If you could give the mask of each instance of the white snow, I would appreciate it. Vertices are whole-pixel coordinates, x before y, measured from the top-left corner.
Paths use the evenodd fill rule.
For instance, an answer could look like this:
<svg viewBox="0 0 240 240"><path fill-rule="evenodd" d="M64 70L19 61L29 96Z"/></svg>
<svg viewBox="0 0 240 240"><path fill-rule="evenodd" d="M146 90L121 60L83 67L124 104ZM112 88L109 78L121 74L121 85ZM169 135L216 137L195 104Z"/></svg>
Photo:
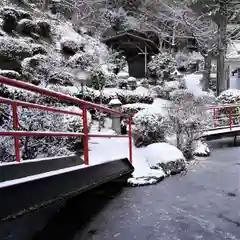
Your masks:
<svg viewBox="0 0 240 240"><path fill-rule="evenodd" d="M160 143L155 143L150 145L146 147L146 151L145 152L146 156L145 156L150 167L156 166L159 163L166 163L178 160L185 159L182 152L177 148L174 146L164 142Z"/></svg>
<svg viewBox="0 0 240 240"><path fill-rule="evenodd" d="M207 156L211 153L210 152L209 148L207 144L199 140L197 142L196 140L195 146L194 155L201 156Z"/></svg>
<svg viewBox="0 0 240 240"><path fill-rule="evenodd" d="M111 99L111 100L108 105L112 106L117 105L122 105L121 101L119 99L115 98L116 99Z"/></svg>
<svg viewBox="0 0 240 240"><path fill-rule="evenodd" d="M18 184L26 182L34 181L35 180L45 178L51 176L57 175L69 172L78 170L82 168L89 167L81 163L81 165L76 166L62 169L58 170L51 171L39 174L26 177L13 180L11 180L5 181L0 183L0 188L2 188Z"/></svg>
<svg viewBox="0 0 240 240"><path fill-rule="evenodd" d="M120 71L117 75L118 79L119 78L127 79L129 76L128 72Z"/></svg>
<svg viewBox="0 0 240 240"><path fill-rule="evenodd" d="M184 77L187 89L196 96L199 97L203 95L203 92L201 88L200 81L202 78L202 74L189 74Z"/></svg>
<svg viewBox="0 0 240 240"><path fill-rule="evenodd" d="M165 177L165 173L160 169L156 170L151 168L151 163L156 162L158 158L160 160L157 162L161 162L173 161L179 159L184 159L182 154L179 150L172 146L166 143L156 143L158 144L144 148L136 148L133 143L133 165L135 170L132 176L128 181L131 185L140 185L153 184L157 182L161 179ZM121 158L129 158L129 142L127 136L124 138L91 138L89 141L89 149L90 147L89 158L90 164L97 164L108 161L115 160ZM106 131L100 134L104 135L115 134L112 130L104 130ZM159 147L162 150L158 150ZM99 134L97 131L96 134Z"/></svg>

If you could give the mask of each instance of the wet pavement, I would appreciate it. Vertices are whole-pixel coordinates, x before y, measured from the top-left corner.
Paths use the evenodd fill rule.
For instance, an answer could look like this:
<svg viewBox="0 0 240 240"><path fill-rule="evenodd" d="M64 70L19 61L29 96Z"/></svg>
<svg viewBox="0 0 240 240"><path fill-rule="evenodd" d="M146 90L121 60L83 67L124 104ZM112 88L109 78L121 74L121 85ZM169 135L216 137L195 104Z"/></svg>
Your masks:
<svg viewBox="0 0 240 240"><path fill-rule="evenodd" d="M123 189L118 185L114 184L94 191L90 195L82 196L78 199L71 200L66 205L39 236L33 240L57 239L70 240L109 240L113 239L120 240L226 240L240 240L240 147L233 147L233 138L212 142L211 146L215 148L209 158L201 158L194 164L190 165L187 173L170 177L161 182L156 185L132 188L128 187Z"/></svg>
<svg viewBox="0 0 240 240"><path fill-rule="evenodd" d="M209 158L204 158L190 167L186 175L179 175L168 178L156 185L136 188L126 188L116 197L111 201L87 224L83 230L75 234L74 240L101 240L105 239L130 240L134 239L143 240L153 240L157 239L166 240L215 240L232 239L236 240L240 239L240 147L230 147L221 149L215 149ZM227 146L223 142L221 147Z"/></svg>

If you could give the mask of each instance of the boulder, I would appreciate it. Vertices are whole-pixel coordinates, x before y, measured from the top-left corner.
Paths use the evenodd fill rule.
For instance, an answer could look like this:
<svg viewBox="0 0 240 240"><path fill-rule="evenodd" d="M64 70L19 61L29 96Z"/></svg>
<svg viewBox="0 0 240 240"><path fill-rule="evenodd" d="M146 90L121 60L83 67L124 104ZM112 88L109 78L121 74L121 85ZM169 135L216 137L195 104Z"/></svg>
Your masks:
<svg viewBox="0 0 240 240"><path fill-rule="evenodd" d="M164 142L160 143L155 143L150 145L146 147L146 156L148 163L152 170L153 169L161 169L168 175L172 175L177 174L186 169L186 162L182 152L177 148L174 146Z"/></svg>

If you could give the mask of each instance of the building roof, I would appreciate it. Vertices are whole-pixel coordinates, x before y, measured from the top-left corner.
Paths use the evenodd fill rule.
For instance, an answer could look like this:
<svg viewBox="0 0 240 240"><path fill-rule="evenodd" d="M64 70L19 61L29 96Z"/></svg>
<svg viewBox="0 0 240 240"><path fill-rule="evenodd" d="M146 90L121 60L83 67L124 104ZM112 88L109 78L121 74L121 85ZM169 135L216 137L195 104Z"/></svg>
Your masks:
<svg viewBox="0 0 240 240"><path fill-rule="evenodd" d="M129 48L134 49L138 47L142 48L146 46L149 52L155 53L159 52L157 40L153 33L146 33L140 32L135 30L121 31L117 32L111 31L110 30L103 36L102 40L104 43L115 46L117 45L124 50L128 50ZM149 37L150 34L152 34L153 35Z"/></svg>

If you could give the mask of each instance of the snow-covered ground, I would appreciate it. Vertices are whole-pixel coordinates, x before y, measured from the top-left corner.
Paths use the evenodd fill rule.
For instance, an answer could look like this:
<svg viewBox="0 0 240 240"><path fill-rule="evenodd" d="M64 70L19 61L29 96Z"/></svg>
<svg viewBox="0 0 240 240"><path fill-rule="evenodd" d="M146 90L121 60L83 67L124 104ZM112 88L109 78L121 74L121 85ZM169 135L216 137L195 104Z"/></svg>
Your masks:
<svg viewBox="0 0 240 240"><path fill-rule="evenodd" d="M132 176L128 181L131 185L140 185L153 184L164 178L166 175L164 171L161 168L157 169L150 169L158 163L165 163L181 159L185 159L184 158L180 150L171 145L167 143L156 143L143 148L136 148L133 143L133 165L135 170ZM129 141L126 135L126 138L91 138L89 141L89 158L90 164L97 164L108 161L121 158L129 158ZM109 134L116 135L112 130L106 130L100 133L103 134ZM99 131L94 133L99 134Z"/></svg>
<svg viewBox="0 0 240 240"><path fill-rule="evenodd" d="M185 77L184 77L187 89L191 92L196 96L200 96L204 93L203 92L201 88L200 81L202 78L202 74L188 74L190 75L185 75Z"/></svg>

